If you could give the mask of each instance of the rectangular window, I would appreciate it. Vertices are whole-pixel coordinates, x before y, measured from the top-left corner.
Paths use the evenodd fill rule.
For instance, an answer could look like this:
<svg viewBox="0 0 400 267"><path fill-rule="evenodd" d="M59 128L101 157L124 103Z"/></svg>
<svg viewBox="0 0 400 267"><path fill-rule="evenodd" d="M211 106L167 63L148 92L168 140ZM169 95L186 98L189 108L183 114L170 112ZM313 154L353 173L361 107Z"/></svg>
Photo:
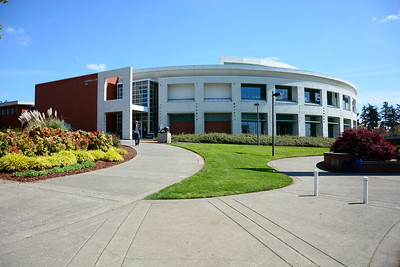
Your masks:
<svg viewBox="0 0 400 267"><path fill-rule="evenodd" d="M352 121L349 119L344 119L343 122L344 130L346 130L352 128Z"/></svg>
<svg viewBox="0 0 400 267"><path fill-rule="evenodd" d="M352 99L352 111L356 113L356 100L354 99Z"/></svg>
<svg viewBox="0 0 400 267"><path fill-rule="evenodd" d="M297 115L287 114L277 114L276 117L276 134L279 135L295 135L297 134L295 129L297 124Z"/></svg>
<svg viewBox="0 0 400 267"><path fill-rule="evenodd" d="M229 83L205 83L204 86L204 101L231 101L232 99L232 93L231 84Z"/></svg>
<svg viewBox="0 0 400 267"><path fill-rule="evenodd" d="M241 99L244 100L266 100L266 85L264 84L241 84Z"/></svg>
<svg viewBox="0 0 400 267"><path fill-rule="evenodd" d="M305 98L305 103L320 104L321 104L321 90L317 89L304 88Z"/></svg>
<svg viewBox="0 0 400 267"><path fill-rule="evenodd" d="M276 98L277 101L293 101L292 94L293 94L292 91L293 91L292 87L288 86L282 86L276 85L275 88L275 93L280 93L281 95L281 96Z"/></svg>
<svg viewBox="0 0 400 267"><path fill-rule="evenodd" d="M333 92L329 91L327 91L327 104L330 106L338 107L338 93Z"/></svg>
<svg viewBox="0 0 400 267"><path fill-rule="evenodd" d="M321 117L317 116L305 116L305 124L306 136L312 136L314 137L321 134L318 133L321 132L322 128L321 123Z"/></svg>
<svg viewBox="0 0 400 267"><path fill-rule="evenodd" d="M168 84L168 101L171 102L193 102L195 97L195 93L194 84Z"/></svg>
<svg viewBox="0 0 400 267"><path fill-rule="evenodd" d="M348 110L350 110L350 97L345 95L343 95L343 109Z"/></svg>
<svg viewBox="0 0 400 267"><path fill-rule="evenodd" d="M339 135L340 129L340 118L338 117L328 117L328 137L331 138L335 138Z"/></svg>
<svg viewBox="0 0 400 267"><path fill-rule="evenodd" d="M242 133L252 133L256 134L257 132L257 114L255 113L242 113ZM261 113L263 114L259 114L259 130L260 134L267 134L267 114Z"/></svg>
<svg viewBox="0 0 400 267"><path fill-rule="evenodd" d="M117 86L117 99L122 99L123 97L123 85L122 83L118 83Z"/></svg>

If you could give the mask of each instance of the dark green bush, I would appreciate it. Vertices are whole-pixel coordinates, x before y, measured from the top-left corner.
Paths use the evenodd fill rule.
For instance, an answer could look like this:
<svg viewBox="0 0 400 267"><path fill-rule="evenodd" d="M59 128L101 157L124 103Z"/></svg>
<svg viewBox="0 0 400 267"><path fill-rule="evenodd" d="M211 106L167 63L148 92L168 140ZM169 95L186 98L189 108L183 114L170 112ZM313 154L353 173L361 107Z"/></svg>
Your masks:
<svg viewBox="0 0 400 267"><path fill-rule="evenodd" d="M257 145L257 135L253 134L244 134L236 135L221 133L211 133L205 134L186 134L172 135L172 141L175 142L202 143L208 143L231 144L236 144ZM314 147L330 147L335 140L334 138L314 137L286 136L275 136L275 144L278 146L291 146ZM260 135L260 145L272 145L272 137L265 135Z"/></svg>
<svg viewBox="0 0 400 267"><path fill-rule="evenodd" d="M48 169L39 171L31 170L24 172L14 172L11 176L18 177L35 177L41 175L45 175L55 173L60 173L68 171L72 171L81 169L85 168L94 167L97 165L94 162L90 161L86 161L81 164L77 163L76 163L72 165L68 165L63 167L55 167L51 169Z"/></svg>

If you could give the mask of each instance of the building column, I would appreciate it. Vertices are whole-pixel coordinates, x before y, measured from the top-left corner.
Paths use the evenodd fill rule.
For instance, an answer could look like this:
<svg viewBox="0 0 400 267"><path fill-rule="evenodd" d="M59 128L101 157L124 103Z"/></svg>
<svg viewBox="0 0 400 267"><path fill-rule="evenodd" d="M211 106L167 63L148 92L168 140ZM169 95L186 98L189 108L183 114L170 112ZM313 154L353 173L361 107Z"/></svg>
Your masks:
<svg viewBox="0 0 400 267"><path fill-rule="evenodd" d="M194 117L195 133L197 134L204 133L205 129L204 124L205 123L204 116L204 110L203 106L204 100L204 83L202 82L195 82L194 86L195 94L195 100L194 98L195 104Z"/></svg>
<svg viewBox="0 0 400 267"><path fill-rule="evenodd" d="M240 134L242 133L241 124L241 116L242 112L241 107L241 86L240 82L234 82L231 84L232 96L232 134Z"/></svg>

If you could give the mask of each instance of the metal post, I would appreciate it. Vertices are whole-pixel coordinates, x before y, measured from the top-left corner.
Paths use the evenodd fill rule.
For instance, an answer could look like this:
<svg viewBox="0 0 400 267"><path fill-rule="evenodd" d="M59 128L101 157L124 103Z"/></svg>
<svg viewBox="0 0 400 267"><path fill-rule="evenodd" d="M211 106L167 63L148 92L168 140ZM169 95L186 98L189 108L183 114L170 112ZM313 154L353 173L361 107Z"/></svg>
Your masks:
<svg viewBox="0 0 400 267"><path fill-rule="evenodd" d="M258 100L256 104L255 104L257 108L257 144L259 147L260 143L260 139L259 124L259 105Z"/></svg>
<svg viewBox="0 0 400 267"><path fill-rule="evenodd" d="M276 155L275 154L275 106L274 108L275 102L275 93L273 90L272 95L272 156Z"/></svg>
<svg viewBox="0 0 400 267"><path fill-rule="evenodd" d="M314 171L314 196L318 196L318 171L316 168Z"/></svg>
<svg viewBox="0 0 400 267"><path fill-rule="evenodd" d="M363 195L363 204L368 204L368 177L364 177L363 180L363 190L364 188L363 192L364 190Z"/></svg>

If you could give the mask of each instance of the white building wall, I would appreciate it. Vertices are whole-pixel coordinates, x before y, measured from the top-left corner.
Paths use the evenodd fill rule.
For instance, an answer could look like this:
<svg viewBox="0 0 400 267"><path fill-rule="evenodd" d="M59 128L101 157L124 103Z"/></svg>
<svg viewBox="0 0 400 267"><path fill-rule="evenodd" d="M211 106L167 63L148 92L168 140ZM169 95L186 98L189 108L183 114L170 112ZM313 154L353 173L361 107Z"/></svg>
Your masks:
<svg viewBox="0 0 400 267"><path fill-rule="evenodd" d="M102 131L106 131L106 118L105 114L112 112L122 112L122 139L132 139L132 67L127 67L125 68L117 69L98 73L98 95L97 118L97 126L98 130ZM106 79L110 77L114 77L117 76L121 77L123 81L123 98L121 99L106 100Z"/></svg>

